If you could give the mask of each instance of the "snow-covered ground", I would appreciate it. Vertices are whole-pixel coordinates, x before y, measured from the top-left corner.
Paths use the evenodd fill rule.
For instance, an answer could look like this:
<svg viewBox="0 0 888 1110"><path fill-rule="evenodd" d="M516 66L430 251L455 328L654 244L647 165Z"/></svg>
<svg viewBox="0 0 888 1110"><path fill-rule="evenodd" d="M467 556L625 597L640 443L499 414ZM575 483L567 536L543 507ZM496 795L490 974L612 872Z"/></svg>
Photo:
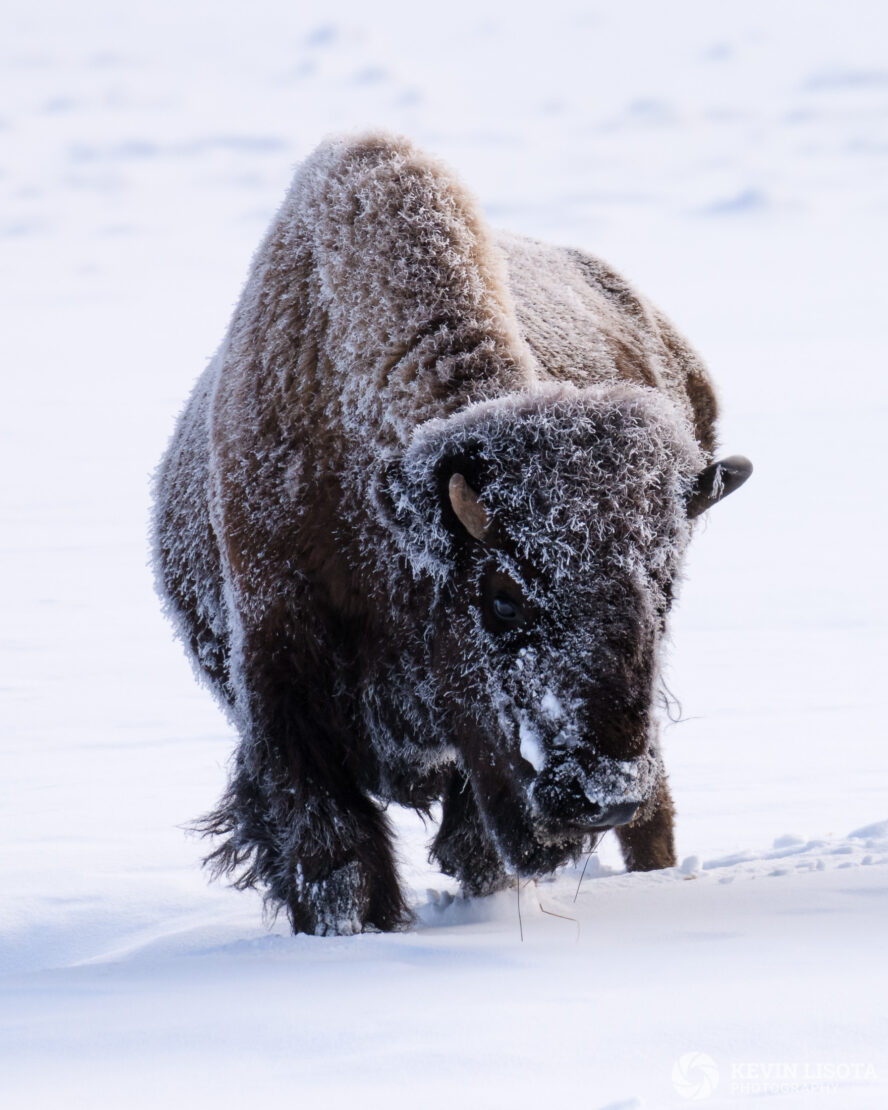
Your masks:
<svg viewBox="0 0 888 1110"><path fill-rule="evenodd" d="M888 1104L888 1016L884 946L888 909L888 770L884 716L888 373L888 8L884 3L744 0L602 3L338 3L6 0L0 44L0 469L3 487L0 592L0 1107L237 1107L275 1101L337 1106L606 1107L883 1107ZM686 717L666 732L665 751L678 808L679 870L627 876L607 840L587 867L520 890L490 898L449 902L450 882L427 867L422 823L403 814L402 865L419 917L412 933L344 939L293 938L261 921L258 898L208 885L183 825L212 806L222 786L232 733L191 673L154 599L146 558L147 480L194 379L220 339L252 252L298 161L326 131L372 125L398 129L447 159L479 195L493 223L600 252L664 307L707 357L722 391L724 449L752 457L757 474L698 534L674 625L669 679Z"/></svg>

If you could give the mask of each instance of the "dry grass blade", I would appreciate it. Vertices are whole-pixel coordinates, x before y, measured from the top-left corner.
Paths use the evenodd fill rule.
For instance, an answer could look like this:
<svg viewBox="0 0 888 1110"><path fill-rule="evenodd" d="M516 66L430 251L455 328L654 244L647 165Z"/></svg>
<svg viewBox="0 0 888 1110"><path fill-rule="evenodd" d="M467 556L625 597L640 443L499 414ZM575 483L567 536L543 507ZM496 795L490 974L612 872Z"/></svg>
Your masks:
<svg viewBox="0 0 888 1110"><path fill-rule="evenodd" d="M577 900L578 894L590 860L593 854L597 853L598 848L603 834L600 834L587 855L584 864L573 899L574 904Z"/></svg>
<svg viewBox="0 0 888 1110"><path fill-rule="evenodd" d="M581 933L581 926L578 918L554 912L543 907L540 902L539 907L542 913L551 916L564 920L573 922L577 928L577 932L576 941L579 941Z"/></svg>

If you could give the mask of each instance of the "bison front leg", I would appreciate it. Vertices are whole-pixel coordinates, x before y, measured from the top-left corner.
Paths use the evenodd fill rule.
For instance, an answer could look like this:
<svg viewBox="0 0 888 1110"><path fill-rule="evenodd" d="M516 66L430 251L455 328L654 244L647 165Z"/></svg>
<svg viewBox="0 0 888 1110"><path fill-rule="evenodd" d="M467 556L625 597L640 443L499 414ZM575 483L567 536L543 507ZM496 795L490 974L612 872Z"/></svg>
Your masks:
<svg viewBox="0 0 888 1110"><path fill-rule="evenodd" d="M484 895L502 888L508 881L502 860L486 830L469 781L461 770L455 768L444 792L441 824L431 847L430 856L438 861L443 872L458 879L465 892L471 895Z"/></svg>
<svg viewBox="0 0 888 1110"><path fill-rule="evenodd" d="M258 888L273 911L285 909L294 933L352 934L372 927L386 932L408 922L411 916L404 902L394 865L388 821L377 805L360 791L351 790L348 798L327 783L304 776L297 780L268 765L257 766L253 755L238 754L236 771L218 809L199 825L203 833L225 837L206 861L216 875L229 875L238 889Z"/></svg>
<svg viewBox="0 0 888 1110"><path fill-rule="evenodd" d="M615 830L620 844L626 868L630 871L647 871L671 867L676 863L673 826L674 818L674 808L667 781L664 776L653 796L642 808L635 820Z"/></svg>
<svg viewBox="0 0 888 1110"><path fill-rule="evenodd" d="M333 698L303 675L293 673L290 653L249 655L237 707L244 719L233 777L218 809L201 823L203 833L226 837L206 861L216 874L228 874L238 888L254 887L262 891L269 908L286 910L294 933L351 934L371 927L388 932L410 921L395 869L389 823L383 811L355 782Z"/></svg>

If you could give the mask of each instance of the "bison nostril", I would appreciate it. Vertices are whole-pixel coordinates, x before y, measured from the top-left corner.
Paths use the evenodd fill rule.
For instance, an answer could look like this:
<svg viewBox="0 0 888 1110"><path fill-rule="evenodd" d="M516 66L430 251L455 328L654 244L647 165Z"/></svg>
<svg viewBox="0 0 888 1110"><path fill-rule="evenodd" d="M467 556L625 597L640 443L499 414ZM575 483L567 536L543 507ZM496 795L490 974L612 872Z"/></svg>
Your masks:
<svg viewBox="0 0 888 1110"><path fill-rule="evenodd" d="M609 804L596 802L586 793L581 778L556 773L549 767L549 772L539 776L534 787L534 799L546 823L553 827L585 829L589 830L611 828L629 823L636 814L640 803L629 801Z"/></svg>
<svg viewBox="0 0 888 1110"><path fill-rule="evenodd" d="M630 823L639 809L640 803L630 802L624 802L606 807L596 817L596 821L603 827L612 828Z"/></svg>

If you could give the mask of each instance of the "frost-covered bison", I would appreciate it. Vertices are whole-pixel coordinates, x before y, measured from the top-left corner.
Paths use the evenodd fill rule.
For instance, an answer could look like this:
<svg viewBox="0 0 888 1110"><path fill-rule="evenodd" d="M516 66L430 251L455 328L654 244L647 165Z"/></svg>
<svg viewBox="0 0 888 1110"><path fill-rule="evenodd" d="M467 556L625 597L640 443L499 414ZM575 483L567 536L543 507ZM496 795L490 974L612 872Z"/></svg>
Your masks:
<svg viewBox="0 0 888 1110"><path fill-rule="evenodd" d="M652 869L674 864L673 811L658 748L654 703L664 628L694 517L741 483L751 470L743 458L711 464L716 404L703 364L662 315L603 263L583 253L489 231L472 199L446 169L401 139L373 135L324 143L302 166L259 251L222 347L198 382L158 473L155 535L158 578L165 603L202 674L234 720L241 737L227 792L202 828L222 838L208 862L241 886L259 886L272 908L285 907L295 931L344 933L398 927L409 918L396 873L385 803L443 808L431 854L470 893L491 892L513 875L538 875L576 857L600 830L615 827L629 868Z"/></svg>

